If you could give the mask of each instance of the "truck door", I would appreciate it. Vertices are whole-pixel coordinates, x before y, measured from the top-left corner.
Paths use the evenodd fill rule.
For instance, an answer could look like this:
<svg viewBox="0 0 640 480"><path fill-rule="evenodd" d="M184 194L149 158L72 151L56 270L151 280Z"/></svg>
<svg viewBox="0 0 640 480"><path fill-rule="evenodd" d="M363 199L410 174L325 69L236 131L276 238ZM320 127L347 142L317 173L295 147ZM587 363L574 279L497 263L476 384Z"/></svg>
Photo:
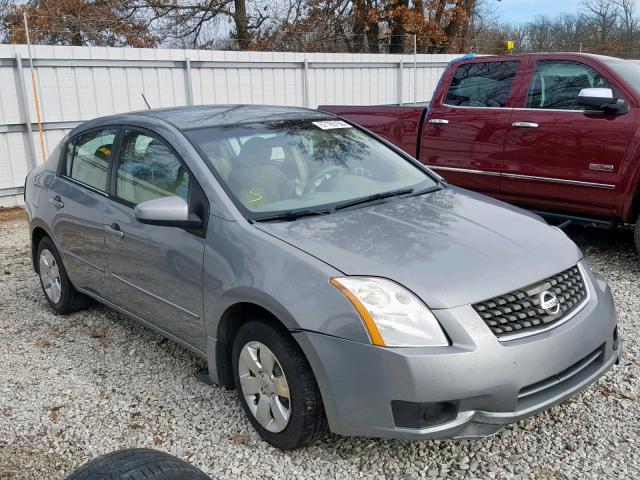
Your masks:
<svg viewBox="0 0 640 480"><path fill-rule="evenodd" d="M624 157L633 136L635 108L623 114L609 114L585 111L585 107L578 103L578 95L583 88L610 88L616 96L625 97L620 88L612 82L613 78L595 62L557 59L537 60L531 68L528 90L513 113L505 145L505 162L501 190L505 200L545 209L568 210L593 214L611 214L623 189L620 180Z"/></svg>
<svg viewBox="0 0 640 480"><path fill-rule="evenodd" d="M489 194L498 194L503 161L504 142L512 112L509 101L521 61L517 60L499 61L477 61L462 63L449 69L434 97L423 131L420 156L421 161L442 175L453 184Z"/></svg>

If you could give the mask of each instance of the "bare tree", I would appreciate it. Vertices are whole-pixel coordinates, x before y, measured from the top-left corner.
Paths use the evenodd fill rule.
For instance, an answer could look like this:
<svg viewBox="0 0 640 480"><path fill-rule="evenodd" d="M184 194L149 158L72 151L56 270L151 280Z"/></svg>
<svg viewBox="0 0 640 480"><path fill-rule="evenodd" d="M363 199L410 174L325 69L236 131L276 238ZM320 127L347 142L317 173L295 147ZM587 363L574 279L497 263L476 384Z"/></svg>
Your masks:
<svg viewBox="0 0 640 480"><path fill-rule="evenodd" d="M636 5L634 0L613 0L618 7L619 11L621 42L624 49L629 50L637 46L637 42L636 39L639 32L639 23L637 15L636 17L635 5Z"/></svg>
<svg viewBox="0 0 640 480"><path fill-rule="evenodd" d="M583 0L582 7L585 12L585 18L595 26L595 32L600 43L601 47L605 47L612 38L615 31L620 13L619 7L614 0Z"/></svg>

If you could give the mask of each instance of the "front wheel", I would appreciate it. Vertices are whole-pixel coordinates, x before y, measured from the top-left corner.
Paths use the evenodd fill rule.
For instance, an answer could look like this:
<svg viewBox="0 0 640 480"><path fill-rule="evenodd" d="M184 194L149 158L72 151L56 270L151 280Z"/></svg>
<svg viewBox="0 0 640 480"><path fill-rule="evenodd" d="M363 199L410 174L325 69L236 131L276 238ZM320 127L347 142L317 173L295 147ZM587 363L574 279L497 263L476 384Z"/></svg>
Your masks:
<svg viewBox="0 0 640 480"><path fill-rule="evenodd" d="M250 321L241 326L236 336L233 347L233 368L236 387L241 405L250 421L261 437L275 447L285 450L291 450L309 445L324 435L327 429L327 424L321 397L315 378L307 361L298 345L288 332L276 329L261 321Z"/></svg>

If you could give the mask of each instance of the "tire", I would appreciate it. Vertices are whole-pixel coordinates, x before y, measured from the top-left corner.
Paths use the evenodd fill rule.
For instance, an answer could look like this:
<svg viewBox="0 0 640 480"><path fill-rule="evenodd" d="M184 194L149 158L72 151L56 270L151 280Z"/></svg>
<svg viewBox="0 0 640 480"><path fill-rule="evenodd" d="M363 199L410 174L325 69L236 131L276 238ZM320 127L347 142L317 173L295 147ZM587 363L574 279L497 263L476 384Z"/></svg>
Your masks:
<svg viewBox="0 0 640 480"><path fill-rule="evenodd" d="M636 252L636 253L640 254L640 218L639 216L634 227L634 241Z"/></svg>
<svg viewBox="0 0 640 480"><path fill-rule="evenodd" d="M117 451L98 457L83 465L66 477L65 480L212 480L209 476L196 467L169 454L156 450L155 449L126 449Z"/></svg>
<svg viewBox="0 0 640 480"><path fill-rule="evenodd" d="M252 320L242 325L238 331L233 343L232 358L234 379L240 403L250 422L264 440L281 450L292 450L309 445L323 437L328 430L326 417L320 392L311 368L297 343L287 331L274 328L264 322ZM254 369L263 370L257 376L253 370L247 370L246 354L257 360L253 365ZM273 355L273 368L261 367L261 359L265 364L269 353ZM273 412L288 411L288 419L286 423L276 421L284 417ZM270 403L267 407L262 408L262 401ZM268 413L261 416L258 409L264 413L268 407ZM262 417L263 421L258 420L258 416ZM289 394L288 399L283 393Z"/></svg>
<svg viewBox="0 0 640 480"><path fill-rule="evenodd" d="M60 255L52 240L48 237L44 237L38 245L36 261L38 262L38 273L42 290L46 299L55 312L61 315L68 314L86 308L90 303L90 299L76 290L72 284L68 276ZM43 257L48 259L48 263L52 265L52 269L43 264ZM47 284L55 287L47 289ZM52 275L48 275L47 270Z"/></svg>

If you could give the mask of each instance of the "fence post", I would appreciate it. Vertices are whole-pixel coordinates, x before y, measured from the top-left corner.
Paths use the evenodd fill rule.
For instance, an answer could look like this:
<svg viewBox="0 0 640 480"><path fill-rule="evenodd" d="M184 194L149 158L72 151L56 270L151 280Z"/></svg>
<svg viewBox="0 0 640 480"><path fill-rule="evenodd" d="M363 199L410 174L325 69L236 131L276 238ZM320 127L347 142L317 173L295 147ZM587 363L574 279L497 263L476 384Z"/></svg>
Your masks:
<svg viewBox="0 0 640 480"><path fill-rule="evenodd" d="M414 63L413 67L414 73L414 104L417 104L417 96L418 88L417 83L418 79L417 68L417 34L413 33L413 59Z"/></svg>
<svg viewBox="0 0 640 480"><path fill-rule="evenodd" d="M190 58L186 56L185 62L185 66L186 88L186 95L187 105L193 105L193 87L192 80L191 67Z"/></svg>
<svg viewBox="0 0 640 480"><path fill-rule="evenodd" d="M401 107L403 104L403 62L402 58L399 62L398 67L398 102Z"/></svg>
<svg viewBox="0 0 640 480"><path fill-rule="evenodd" d="M309 108L309 87L308 70L309 68L307 59L304 59L303 66L303 99L305 108Z"/></svg>
<svg viewBox="0 0 640 480"><path fill-rule="evenodd" d="M22 63L22 59L20 53L15 56L18 80L18 102L26 129L26 134L27 138L25 142L25 146L27 150L27 157L28 169L30 170L36 167L37 165L34 143L33 142L33 135L28 98L25 90L24 75Z"/></svg>

